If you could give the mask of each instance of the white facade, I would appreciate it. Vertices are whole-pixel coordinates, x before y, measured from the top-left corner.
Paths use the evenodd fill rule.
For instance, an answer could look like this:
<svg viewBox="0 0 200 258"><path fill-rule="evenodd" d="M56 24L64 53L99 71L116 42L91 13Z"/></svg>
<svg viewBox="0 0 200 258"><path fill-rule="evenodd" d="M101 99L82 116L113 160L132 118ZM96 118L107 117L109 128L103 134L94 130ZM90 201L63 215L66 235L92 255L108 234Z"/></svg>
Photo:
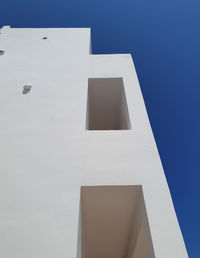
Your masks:
<svg viewBox="0 0 200 258"><path fill-rule="evenodd" d="M0 257L8 258L139 258L155 257L160 258L183 258L188 257L176 216L168 187L150 125L131 55L127 54L109 55L91 55L90 50L90 28L32 29L17 29L6 26L1 29L0 40L0 150ZM143 238L139 229L134 233L139 221L143 224ZM137 201L140 197L143 211L137 212ZM82 188L82 202L80 202L81 186L94 186L90 188ZM106 88L101 93L97 93L100 86ZM92 92L88 93L88 79ZM32 86L26 92L25 86ZM115 87L119 82L119 92ZM102 94L98 104L98 94ZM96 215L91 215L93 211L98 211ZM132 220L135 213L139 214ZM96 113L92 115L94 108ZM116 118L119 113L120 119ZM100 228L95 227L102 224Z"/></svg>

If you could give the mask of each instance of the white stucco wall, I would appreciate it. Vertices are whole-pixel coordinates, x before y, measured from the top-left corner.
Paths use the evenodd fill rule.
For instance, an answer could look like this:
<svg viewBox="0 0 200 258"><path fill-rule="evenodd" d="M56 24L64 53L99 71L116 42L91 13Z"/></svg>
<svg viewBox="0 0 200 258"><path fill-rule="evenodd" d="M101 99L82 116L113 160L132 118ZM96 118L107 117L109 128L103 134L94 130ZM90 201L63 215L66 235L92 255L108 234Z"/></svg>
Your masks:
<svg viewBox="0 0 200 258"><path fill-rule="evenodd" d="M113 55L89 55L90 35L90 29L86 28L76 29L23 29L3 28L0 35L0 48L6 52L0 56L0 212L0 258L76 258L78 230L80 191L80 185L142 185L153 243L156 258L181 258L188 257L173 206L166 180L148 119L145 107L131 55L127 54ZM85 131L86 118L88 78L102 78L119 77L123 78L132 130L106 131ZM22 95L23 85L32 85L31 91L27 95Z"/></svg>

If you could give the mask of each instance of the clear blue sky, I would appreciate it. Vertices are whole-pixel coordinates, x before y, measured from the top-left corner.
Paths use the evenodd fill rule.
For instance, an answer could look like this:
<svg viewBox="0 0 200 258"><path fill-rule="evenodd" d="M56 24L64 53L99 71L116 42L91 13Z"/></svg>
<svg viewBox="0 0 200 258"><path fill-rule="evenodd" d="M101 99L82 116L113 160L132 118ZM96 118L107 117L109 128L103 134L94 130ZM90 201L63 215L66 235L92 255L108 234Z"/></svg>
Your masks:
<svg viewBox="0 0 200 258"><path fill-rule="evenodd" d="M14 27L92 27L92 35L93 53L132 53L152 127L166 174L176 211L190 257L195 258L200 258L199 246L200 242L200 158L200 75L200 0L194 0L93 0L36 0L32 1L18 0L0 0L0 26L7 25Z"/></svg>

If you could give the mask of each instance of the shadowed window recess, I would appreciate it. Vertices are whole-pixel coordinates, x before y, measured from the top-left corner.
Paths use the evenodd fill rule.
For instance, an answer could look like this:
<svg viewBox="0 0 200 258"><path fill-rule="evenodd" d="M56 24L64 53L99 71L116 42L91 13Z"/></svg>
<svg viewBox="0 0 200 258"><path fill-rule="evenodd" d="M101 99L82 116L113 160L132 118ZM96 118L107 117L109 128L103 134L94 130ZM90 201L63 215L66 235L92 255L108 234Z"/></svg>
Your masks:
<svg viewBox="0 0 200 258"><path fill-rule="evenodd" d="M79 234L81 234L81 253L80 258L155 258L150 231L144 199L143 195L142 186L138 185L134 186L83 186L81 189L81 198L80 227Z"/></svg>
<svg viewBox="0 0 200 258"><path fill-rule="evenodd" d="M89 78L88 83L88 96L87 109L86 130L126 130L131 128L128 109L127 104L125 92L122 78Z"/></svg>

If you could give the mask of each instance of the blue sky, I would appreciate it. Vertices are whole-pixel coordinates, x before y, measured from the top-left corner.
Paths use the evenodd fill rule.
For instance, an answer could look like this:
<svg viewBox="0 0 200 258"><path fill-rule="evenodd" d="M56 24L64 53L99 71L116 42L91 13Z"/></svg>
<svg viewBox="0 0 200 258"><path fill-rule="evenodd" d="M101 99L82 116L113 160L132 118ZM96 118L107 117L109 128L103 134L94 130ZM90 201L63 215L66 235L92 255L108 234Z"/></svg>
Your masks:
<svg viewBox="0 0 200 258"><path fill-rule="evenodd" d="M7 25L14 27L92 27L92 37L93 53L131 53L133 57L150 120L163 164L177 214L190 257L199 258L200 206L200 169L199 160L200 138L199 134L200 130L200 51L200 0L194 0L114 0L83 0L36 0L32 1L18 0L1 0L0 26Z"/></svg>

